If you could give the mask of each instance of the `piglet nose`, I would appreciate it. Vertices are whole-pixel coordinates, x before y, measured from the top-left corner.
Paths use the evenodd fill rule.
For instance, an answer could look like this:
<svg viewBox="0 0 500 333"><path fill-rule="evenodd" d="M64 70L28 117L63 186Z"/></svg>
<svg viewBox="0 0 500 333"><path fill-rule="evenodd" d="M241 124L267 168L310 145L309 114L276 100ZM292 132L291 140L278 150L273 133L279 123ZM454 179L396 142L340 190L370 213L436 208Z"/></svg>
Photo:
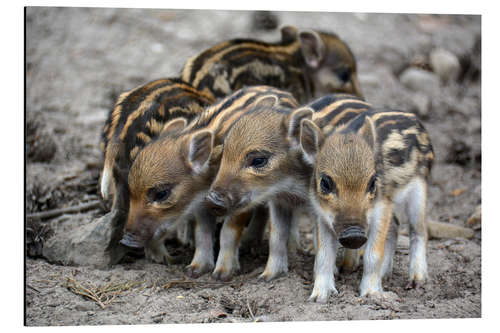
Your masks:
<svg viewBox="0 0 500 333"><path fill-rule="evenodd" d="M207 196L207 200L209 205L209 208L215 216L222 216L226 214L228 209L229 201L227 197L219 191L211 190Z"/></svg>
<svg viewBox="0 0 500 333"><path fill-rule="evenodd" d="M120 241L121 244L131 248L138 249L142 249L144 246L143 242L138 239L134 234L127 232L129 233L125 233Z"/></svg>
<svg viewBox="0 0 500 333"><path fill-rule="evenodd" d="M215 190L211 190L213 191L210 191L207 197L212 203L217 204L221 206L225 206L226 204L226 196L220 192Z"/></svg>
<svg viewBox="0 0 500 333"><path fill-rule="evenodd" d="M365 233L360 226L351 226L346 229L340 234L339 239L340 244L346 248L353 249L357 249L361 247L367 240Z"/></svg>

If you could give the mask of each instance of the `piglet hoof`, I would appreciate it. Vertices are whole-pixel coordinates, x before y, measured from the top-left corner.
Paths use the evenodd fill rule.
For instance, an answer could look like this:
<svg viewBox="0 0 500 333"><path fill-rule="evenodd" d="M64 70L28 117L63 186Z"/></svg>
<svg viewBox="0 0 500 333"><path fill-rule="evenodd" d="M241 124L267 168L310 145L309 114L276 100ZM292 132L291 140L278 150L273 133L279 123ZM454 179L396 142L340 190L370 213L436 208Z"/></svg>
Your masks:
<svg viewBox="0 0 500 333"><path fill-rule="evenodd" d="M258 281L267 282L269 282L275 279L286 275L288 273L285 271L280 271L272 273L266 270L258 277Z"/></svg>
<svg viewBox="0 0 500 333"><path fill-rule="evenodd" d="M312 293L309 298L309 301L313 302L322 303L327 303L328 300L331 295L335 295L334 296L338 295L338 292L335 287L331 287L327 288L323 288L323 289L318 288L314 288Z"/></svg>
<svg viewBox="0 0 500 333"><path fill-rule="evenodd" d="M405 288L407 290L413 289L418 290L424 289L424 282L426 281L412 280L410 281L409 281Z"/></svg>
<svg viewBox="0 0 500 333"><path fill-rule="evenodd" d="M209 267L204 267L197 264L193 264L188 265L185 270L185 274L191 278L197 278L209 272L212 269Z"/></svg>
<svg viewBox="0 0 500 333"><path fill-rule="evenodd" d="M219 281L227 282L231 280L233 276L233 272L231 271L220 269L216 269L212 274L212 278Z"/></svg>

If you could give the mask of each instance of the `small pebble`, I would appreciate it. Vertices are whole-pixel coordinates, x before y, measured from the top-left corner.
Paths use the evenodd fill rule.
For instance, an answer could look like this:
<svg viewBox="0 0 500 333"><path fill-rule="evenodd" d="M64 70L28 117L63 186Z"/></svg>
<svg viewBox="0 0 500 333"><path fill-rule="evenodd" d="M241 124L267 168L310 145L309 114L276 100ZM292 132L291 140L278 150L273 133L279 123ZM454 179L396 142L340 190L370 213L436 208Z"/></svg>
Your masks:
<svg viewBox="0 0 500 333"><path fill-rule="evenodd" d="M439 91L439 79L437 75L433 73L419 68L409 67L400 75L400 80L403 85L407 88L416 92L422 92L427 94L432 95Z"/></svg>
<svg viewBox="0 0 500 333"><path fill-rule="evenodd" d="M454 80L458 77L460 70L460 64L458 58L452 53L443 49L439 48L433 50L430 55L430 63L433 70L440 78L442 81L446 82L450 80Z"/></svg>
<svg viewBox="0 0 500 333"><path fill-rule="evenodd" d="M481 223L481 205L478 205L475 209L474 213L470 216L467 222L468 225L471 226L475 227L478 226L480 227Z"/></svg>
<svg viewBox="0 0 500 333"><path fill-rule="evenodd" d="M151 48L152 52L157 53L162 53L164 50L164 46L162 44L158 43L153 43L155 44L152 44Z"/></svg>

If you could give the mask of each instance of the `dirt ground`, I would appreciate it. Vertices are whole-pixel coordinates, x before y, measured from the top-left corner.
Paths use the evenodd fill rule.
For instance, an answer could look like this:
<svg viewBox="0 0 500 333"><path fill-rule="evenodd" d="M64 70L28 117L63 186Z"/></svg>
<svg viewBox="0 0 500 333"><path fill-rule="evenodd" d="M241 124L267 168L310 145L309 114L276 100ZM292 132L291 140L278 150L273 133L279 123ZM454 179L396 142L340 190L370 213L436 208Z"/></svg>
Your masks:
<svg viewBox="0 0 500 333"><path fill-rule="evenodd" d="M299 254L288 275L268 283L257 281L257 275L264 269L268 246L241 252L242 270L231 283L219 283L206 275L190 283L182 269L189 262L193 250L173 243L168 247L185 258L183 264L167 266L132 257L109 269L64 266L49 262L41 256L44 240L51 238L50 224L78 225L90 222L106 213L103 209L95 208L86 212L62 215L42 222L28 220L27 241L25 307L25 325L33 326L128 324L381 319L412 318L481 318L481 223L473 225L475 232L473 239L431 239L428 244L429 281L423 290L405 290L408 271L408 238L402 235L397 249L393 275L383 283L385 289L399 295L393 300L362 298L357 294L362 271L340 275L335 279L339 295L331 298L327 304L316 304L307 301L312 289L313 254L307 252ZM253 12L63 8L28 7L26 11L26 214L91 202L98 199L97 185L102 159L97 143L107 114L119 93L151 80L177 75L187 58L222 40L237 37L249 37L272 41L279 40L279 29L263 30L256 29ZM428 216L432 220L465 226L481 202L481 17L472 16L275 12L278 26L286 24L335 32L348 42L357 58L361 86L367 100L375 105L393 107L418 113L430 134L436 155L429 193ZM445 49L458 57L461 69L457 78L437 85L410 89L400 81L401 74L410 66L430 70L429 55L436 48ZM311 247L311 226L304 220L301 231L303 247ZM85 285L97 300L75 293L71 283Z"/></svg>

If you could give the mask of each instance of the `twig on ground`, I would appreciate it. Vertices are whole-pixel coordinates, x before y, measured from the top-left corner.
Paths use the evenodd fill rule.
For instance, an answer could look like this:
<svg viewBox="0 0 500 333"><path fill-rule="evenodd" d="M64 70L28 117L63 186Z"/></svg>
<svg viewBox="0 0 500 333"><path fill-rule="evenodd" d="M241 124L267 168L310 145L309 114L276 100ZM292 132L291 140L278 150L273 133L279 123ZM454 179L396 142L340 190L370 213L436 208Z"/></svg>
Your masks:
<svg viewBox="0 0 500 333"><path fill-rule="evenodd" d="M251 315L252 320L255 320L255 318L252 310L250 304L249 300L247 298L247 304L246 304L249 311L250 317Z"/></svg>
<svg viewBox="0 0 500 333"><path fill-rule="evenodd" d="M84 286L73 279L72 278L68 278L67 282L68 282L67 286L69 290L76 294L78 294L86 297L89 298L97 303L100 307L104 309L106 307L105 306L101 301L94 291Z"/></svg>
<svg viewBox="0 0 500 333"><path fill-rule="evenodd" d="M100 207L100 201L96 200L97 201L93 201L79 205L62 208L45 211L29 214L28 213L27 218L34 219L46 219L56 217L65 214L77 213L89 210Z"/></svg>
<svg viewBox="0 0 500 333"><path fill-rule="evenodd" d="M38 293L40 293L40 291L34 287L28 284L27 283L27 287L33 290Z"/></svg>
<svg viewBox="0 0 500 333"><path fill-rule="evenodd" d="M85 286L77 281L70 277L67 277L67 281L66 286L69 290L76 294L84 296L96 302L100 307L104 309L106 305L110 304L118 296L122 295L124 292L143 284L143 282L137 281L131 281L124 283L116 283L112 282L102 287L97 287Z"/></svg>
<svg viewBox="0 0 500 333"><path fill-rule="evenodd" d="M179 287L192 287L195 285L219 286L228 285L232 283L230 282L223 282L203 281L183 280L172 280L163 285L162 288L167 289L178 286Z"/></svg>

